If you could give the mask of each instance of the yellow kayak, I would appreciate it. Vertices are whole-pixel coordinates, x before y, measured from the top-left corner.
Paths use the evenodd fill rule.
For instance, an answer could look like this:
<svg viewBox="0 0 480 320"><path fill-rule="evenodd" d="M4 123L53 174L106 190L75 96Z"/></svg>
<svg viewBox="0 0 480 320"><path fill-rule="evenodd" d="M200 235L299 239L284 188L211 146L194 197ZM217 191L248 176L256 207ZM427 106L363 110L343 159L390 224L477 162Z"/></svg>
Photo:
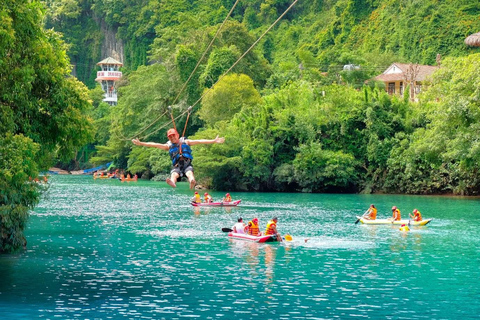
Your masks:
<svg viewBox="0 0 480 320"><path fill-rule="evenodd" d="M425 219L421 221L408 220L404 220L392 221L388 219L383 219L369 220L359 216L357 216L357 218L362 224L375 225L401 225L403 224L413 226L423 226L427 224L431 221L434 219Z"/></svg>

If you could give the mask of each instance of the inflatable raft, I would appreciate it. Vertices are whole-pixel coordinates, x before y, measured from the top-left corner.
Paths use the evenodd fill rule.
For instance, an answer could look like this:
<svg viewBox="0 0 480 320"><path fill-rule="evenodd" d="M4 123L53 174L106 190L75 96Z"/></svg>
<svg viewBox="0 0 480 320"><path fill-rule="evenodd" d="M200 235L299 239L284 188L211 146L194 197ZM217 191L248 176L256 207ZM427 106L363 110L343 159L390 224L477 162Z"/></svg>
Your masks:
<svg viewBox="0 0 480 320"><path fill-rule="evenodd" d="M237 201L227 202L220 202L202 203L197 203L193 202L191 203L192 205L197 207L204 206L211 206L216 207L218 206L223 207L221 206L227 207L236 206L242 201L240 200L235 200Z"/></svg>
<svg viewBox="0 0 480 320"><path fill-rule="evenodd" d="M228 235L230 238L235 239L243 240L261 243L270 242L277 242L276 237L272 236L273 235L254 236L246 234L237 233L231 232L229 232Z"/></svg>
<svg viewBox="0 0 480 320"><path fill-rule="evenodd" d="M404 220L392 221L388 219L380 219L372 220L364 219L363 217L357 216L357 218L362 224L375 225L401 225L403 224L413 226L423 226L428 224L433 219L425 219L421 221L408 220Z"/></svg>

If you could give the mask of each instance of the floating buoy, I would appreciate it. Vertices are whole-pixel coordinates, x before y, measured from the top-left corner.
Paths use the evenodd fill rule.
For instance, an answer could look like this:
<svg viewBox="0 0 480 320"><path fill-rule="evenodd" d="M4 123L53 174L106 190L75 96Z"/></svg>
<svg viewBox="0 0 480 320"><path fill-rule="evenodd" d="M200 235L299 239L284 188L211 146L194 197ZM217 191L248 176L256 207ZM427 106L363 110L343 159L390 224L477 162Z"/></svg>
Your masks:
<svg viewBox="0 0 480 320"><path fill-rule="evenodd" d="M409 231L410 231L410 227L409 229L408 225L402 224L400 228L399 229L399 230L404 232Z"/></svg>

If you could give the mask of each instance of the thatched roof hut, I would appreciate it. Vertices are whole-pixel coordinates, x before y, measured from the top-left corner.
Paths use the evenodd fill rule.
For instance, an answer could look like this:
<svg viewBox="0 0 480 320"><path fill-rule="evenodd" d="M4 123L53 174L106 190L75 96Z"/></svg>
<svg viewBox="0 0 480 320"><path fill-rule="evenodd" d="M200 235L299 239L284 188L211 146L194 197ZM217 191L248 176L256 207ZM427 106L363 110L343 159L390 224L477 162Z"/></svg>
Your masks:
<svg viewBox="0 0 480 320"><path fill-rule="evenodd" d="M464 41L466 45L471 46L480 47L480 32L479 32L472 34L465 39Z"/></svg>

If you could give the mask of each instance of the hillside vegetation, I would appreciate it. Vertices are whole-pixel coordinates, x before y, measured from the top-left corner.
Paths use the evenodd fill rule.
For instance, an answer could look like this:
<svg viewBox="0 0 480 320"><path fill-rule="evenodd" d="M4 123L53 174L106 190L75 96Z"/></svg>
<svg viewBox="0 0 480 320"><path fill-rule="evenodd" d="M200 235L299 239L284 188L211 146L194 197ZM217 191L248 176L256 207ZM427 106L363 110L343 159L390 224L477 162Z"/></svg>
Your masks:
<svg viewBox="0 0 480 320"><path fill-rule="evenodd" d="M190 1L186 0L113 1L85 0L48 0L46 25L64 34L72 61L92 71L77 74L92 90L97 131L96 142L99 151L93 161L114 160L118 166L149 177L169 175L169 156L163 151L133 146L129 140L134 137L149 141L164 142L169 119L166 107L173 105L174 116L182 115L190 105L195 106L186 131L189 138L213 138L218 134L227 138L224 145L194 146L195 170L200 182L216 189L270 191L436 193L479 194L480 184L478 176L480 150L478 145L479 127L479 49L465 46L464 37L480 30L480 3L466 0L439 1L435 0L323 0L299 1L283 18L225 77L220 77L293 2L288 0L240 1L226 23L221 25L235 0ZM100 102L99 88L93 89L94 63L104 58L100 56L99 20L118 30L117 37L125 42L125 77L121 84L119 105L111 108ZM432 78L430 88L422 94L418 103L411 103L407 97L389 97L380 86L364 86L365 80L383 72L392 62L436 64L437 53L442 56L441 67ZM184 89L180 91L221 26L212 46ZM342 71L345 64L360 65L359 71ZM177 126L183 129L185 115L179 118Z"/></svg>

